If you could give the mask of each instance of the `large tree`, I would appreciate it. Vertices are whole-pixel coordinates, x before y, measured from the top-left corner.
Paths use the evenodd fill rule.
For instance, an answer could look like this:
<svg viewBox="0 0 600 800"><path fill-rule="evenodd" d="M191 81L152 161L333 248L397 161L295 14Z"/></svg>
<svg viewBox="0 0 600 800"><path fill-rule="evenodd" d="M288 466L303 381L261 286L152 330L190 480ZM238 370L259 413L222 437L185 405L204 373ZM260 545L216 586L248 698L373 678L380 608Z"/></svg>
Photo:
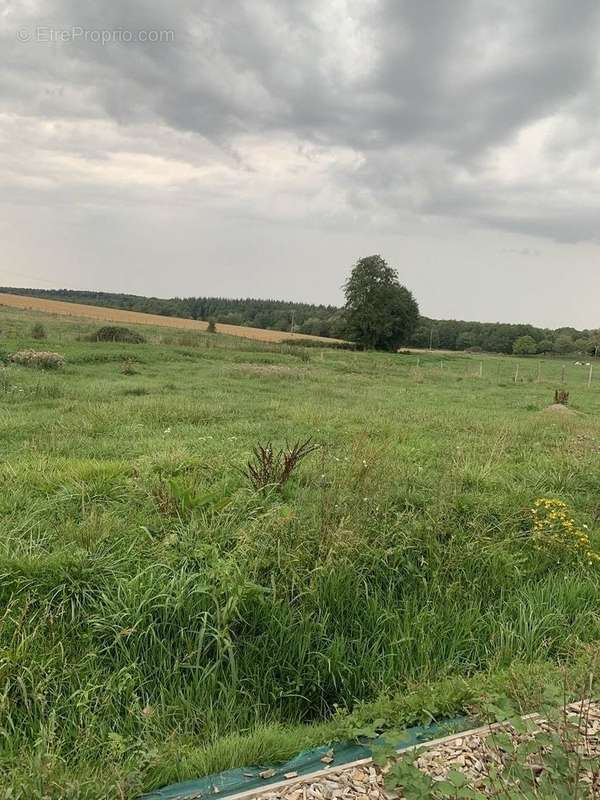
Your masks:
<svg viewBox="0 0 600 800"><path fill-rule="evenodd" d="M347 326L347 336L364 347L391 350L396 350L398 346L406 342L417 326L419 315L419 308L411 292L399 283L397 272L378 254L359 259L354 267L350 276L344 286L346 300L345 311Z"/></svg>

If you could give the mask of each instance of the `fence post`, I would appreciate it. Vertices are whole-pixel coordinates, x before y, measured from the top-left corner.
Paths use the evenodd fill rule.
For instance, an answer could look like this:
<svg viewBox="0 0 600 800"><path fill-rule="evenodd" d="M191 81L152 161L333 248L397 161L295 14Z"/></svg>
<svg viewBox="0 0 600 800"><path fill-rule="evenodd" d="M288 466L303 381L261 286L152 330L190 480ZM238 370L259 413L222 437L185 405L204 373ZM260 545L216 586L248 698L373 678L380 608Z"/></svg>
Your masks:
<svg viewBox="0 0 600 800"><path fill-rule="evenodd" d="M590 366L588 380L588 388L591 388L592 384L593 372L593 364L590 363Z"/></svg>
<svg viewBox="0 0 600 800"><path fill-rule="evenodd" d="M515 385L517 383L519 375L519 369L520 365L517 363L515 372L514 381Z"/></svg>

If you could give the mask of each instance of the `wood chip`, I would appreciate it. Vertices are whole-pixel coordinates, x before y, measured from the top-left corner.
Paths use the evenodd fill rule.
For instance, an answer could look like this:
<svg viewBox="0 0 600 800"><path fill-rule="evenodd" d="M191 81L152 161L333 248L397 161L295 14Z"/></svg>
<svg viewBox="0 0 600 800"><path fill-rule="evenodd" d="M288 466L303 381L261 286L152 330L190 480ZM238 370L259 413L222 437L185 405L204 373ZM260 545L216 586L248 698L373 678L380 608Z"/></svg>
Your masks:
<svg viewBox="0 0 600 800"><path fill-rule="evenodd" d="M259 793L253 800L404 800L401 791L387 791L384 785L384 779L391 767L391 763L381 768L370 762L355 764L345 769L339 766L329 768L334 760L334 753L331 749L320 759L323 764L322 774L308 779L297 776L296 772L285 773L285 779L299 778L294 783ZM456 738L441 742L429 748L425 745L420 749L415 764L435 781L446 780L450 769L458 769L467 779L468 784L473 788L485 791L482 784L491 768L501 768L510 756L488 741L489 733L464 733ZM582 733L582 755L589 757L600 757L600 704L586 701L568 706L567 711ZM507 732L516 744L527 741L533 737L533 732L517 733L506 724L495 730ZM543 765L538 757L532 756L530 767L535 774L543 775ZM581 774L582 784L592 785L593 775ZM276 775L276 770L267 770L259 774L262 779ZM537 720L536 724L540 730L546 730L543 720Z"/></svg>
<svg viewBox="0 0 600 800"><path fill-rule="evenodd" d="M268 779L275 776L276 774L276 770L274 769L269 769L263 771L259 773L259 777L262 779Z"/></svg>

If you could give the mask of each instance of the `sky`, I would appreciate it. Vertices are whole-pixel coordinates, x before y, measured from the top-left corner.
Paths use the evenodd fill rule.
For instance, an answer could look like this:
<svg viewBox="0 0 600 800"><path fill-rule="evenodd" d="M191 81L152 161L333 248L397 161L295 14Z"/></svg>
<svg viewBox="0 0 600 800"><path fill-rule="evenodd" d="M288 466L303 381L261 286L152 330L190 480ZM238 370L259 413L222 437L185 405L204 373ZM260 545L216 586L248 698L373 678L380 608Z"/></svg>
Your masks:
<svg viewBox="0 0 600 800"><path fill-rule="evenodd" d="M141 295L259 297L342 305L344 281L357 258L379 252L396 269L428 317L600 327L600 3L596 0L263 0L41 0L0 0L0 285L130 292Z"/></svg>

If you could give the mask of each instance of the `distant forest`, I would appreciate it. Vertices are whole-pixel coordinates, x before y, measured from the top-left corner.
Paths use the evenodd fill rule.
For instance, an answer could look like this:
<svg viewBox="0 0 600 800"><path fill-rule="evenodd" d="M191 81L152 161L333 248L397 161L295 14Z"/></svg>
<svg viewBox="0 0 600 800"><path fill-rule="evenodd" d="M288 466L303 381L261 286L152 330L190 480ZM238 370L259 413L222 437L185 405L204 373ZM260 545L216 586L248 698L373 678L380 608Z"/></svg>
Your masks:
<svg viewBox="0 0 600 800"><path fill-rule="evenodd" d="M345 329L343 309L334 306L261 299L231 299L215 297L159 298L126 294L62 289L56 290L2 287L2 292L117 308L162 315L205 320L260 328L290 331L293 325L296 332L344 339ZM552 330L525 324L489 323L449 320L437 320L421 317L417 327L405 346L463 351L482 351L512 354L515 341L524 337L532 337L539 353L553 352L559 354L578 353L591 356L600 350L600 330L579 330L569 327Z"/></svg>

